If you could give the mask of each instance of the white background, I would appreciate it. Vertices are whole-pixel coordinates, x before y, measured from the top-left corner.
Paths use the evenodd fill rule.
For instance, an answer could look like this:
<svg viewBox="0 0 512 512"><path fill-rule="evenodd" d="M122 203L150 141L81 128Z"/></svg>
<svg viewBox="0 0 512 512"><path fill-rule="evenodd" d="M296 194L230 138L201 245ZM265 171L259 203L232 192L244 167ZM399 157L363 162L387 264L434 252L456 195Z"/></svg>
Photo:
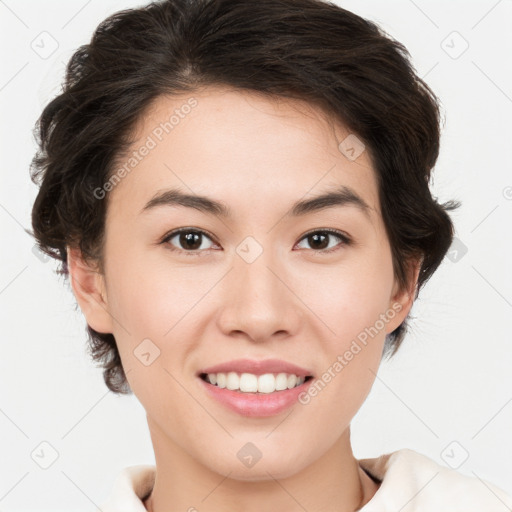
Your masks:
<svg viewBox="0 0 512 512"><path fill-rule="evenodd" d="M404 447L415 449L446 466L446 446L453 460L469 455L458 471L492 483L512 494L512 321L512 166L510 158L512 102L512 1L351 0L336 3L374 21L409 49L417 71L441 99L446 120L433 190L440 201L456 198L464 204L453 216L458 238L468 251L454 262L446 258L414 306L410 332L394 361L382 365L372 392L351 425L355 457L372 457ZM97 24L112 12L139 4L126 0L21 1L1 0L0 4L1 70L0 78L1 134L0 222L1 236L0 293L1 354L0 369L0 511L90 511L107 496L116 474L128 464L155 463L143 409L134 396L120 397L110 393L85 353L85 325L67 283L54 274L55 263L40 261L32 252L33 241L22 228L30 228L30 212L37 190L28 175L29 164L35 150L32 128L45 102L56 93L64 64L76 47L87 42ZM45 60L30 47L45 30L58 42L58 50ZM59 455L49 469L40 468L32 451L51 458L52 449L41 443L48 442Z"/></svg>

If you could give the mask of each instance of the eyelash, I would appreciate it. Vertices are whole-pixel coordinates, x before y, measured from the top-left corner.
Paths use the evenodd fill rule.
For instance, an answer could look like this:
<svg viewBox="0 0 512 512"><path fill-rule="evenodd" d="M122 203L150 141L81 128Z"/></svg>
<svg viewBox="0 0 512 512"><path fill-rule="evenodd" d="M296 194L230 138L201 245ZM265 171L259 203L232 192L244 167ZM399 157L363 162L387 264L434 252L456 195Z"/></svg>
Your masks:
<svg viewBox="0 0 512 512"><path fill-rule="evenodd" d="M171 245L169 241L176 236L183 233L192 233L204 235L215 243L214 237L207 232L203 230L192 228L179 228L181 229L173 230L164 236L160 243L163 244L168 244L171 250L176 252L183 253L187 256L202 256L209 250L185 250L179 249ZM341 243L332 248L328 249L317 250L311 249L313 251L322 255L331 253L340 249L341 246L348 246L352 244L352 240L345 234L339 231L331 229L316 229L303 235L299 242L315 234L327 234L335 236L341 240Z"/></svg>

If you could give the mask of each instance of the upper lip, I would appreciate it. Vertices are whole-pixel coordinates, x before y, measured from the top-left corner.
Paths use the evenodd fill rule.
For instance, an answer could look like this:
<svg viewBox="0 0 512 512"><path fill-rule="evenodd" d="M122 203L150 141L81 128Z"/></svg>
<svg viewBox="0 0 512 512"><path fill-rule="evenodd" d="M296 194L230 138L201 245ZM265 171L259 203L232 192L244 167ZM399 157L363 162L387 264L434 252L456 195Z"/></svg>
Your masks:
<svg viewBox="0 0 512 512"><path fill-rule="evenodd" d="M295 364L283 360L273 359L258 360L242 359L236 359L205 368L199 371L199 374L236 372L239 373L249 373L259 375L270 373L281 373L294 374L300 377L312 376L312 372Z"/></svg>

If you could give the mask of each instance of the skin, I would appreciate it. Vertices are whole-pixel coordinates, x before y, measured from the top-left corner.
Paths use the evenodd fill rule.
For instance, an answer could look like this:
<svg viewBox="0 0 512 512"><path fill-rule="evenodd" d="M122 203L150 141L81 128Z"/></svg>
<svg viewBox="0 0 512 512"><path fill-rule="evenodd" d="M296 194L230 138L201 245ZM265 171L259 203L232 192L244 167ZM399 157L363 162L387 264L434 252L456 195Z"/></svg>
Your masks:
<svg viewBox="0 0 512 512"><path fill-rule="evenodd" d="M199 104L110 192L106 226L103 275L70 248L68 258L72 288L89 325L99 332L111 332L115 336L129 384L146 411L157 467L155 487L145 507L154 512L182 510L257 512L267 510L343 512L356 510L371 499L379 487L359 467L350 445L350 423L370 392L379 366L385 337L403 321L412 306L418 266L411 266L411 287L401 291L393 275L391 252L379 206L376 177L368 150L352 162L337 147L349 133L339 122L331 126L319 110L296 100L275 101L250 92L209 87L191 94L158 98L136 126L134 148L140 147L151 131L193 96ZM280 358L311 369L318 379L350 346L357 335L372 325L395 304L402 309L307 405L295 404L290 409L269 418L243 418L207 396L196 374L201 368L237 358ZM184 206L163 206L139 213L157 191L175 187L224 202L235 215L227 220ZM369 217L353 205L339 206L296 218L286 215L295 201L341 186L350 186L370 205ZM183 227L205 230L216 238L204 237L200 250L190 256L177 236L166 243L158 243L169 231ZM346 246L334 234L325 244L338 249L325 255L304 234L324 228L340 230L353 240ZM264 251L253 263L247 263L235 250L248 235L254 237ZM159 357L146 367L133 352L146 337L161 351ZM248 441L257 446L263 456L253 467L245 467L236 454Z"/></svg>

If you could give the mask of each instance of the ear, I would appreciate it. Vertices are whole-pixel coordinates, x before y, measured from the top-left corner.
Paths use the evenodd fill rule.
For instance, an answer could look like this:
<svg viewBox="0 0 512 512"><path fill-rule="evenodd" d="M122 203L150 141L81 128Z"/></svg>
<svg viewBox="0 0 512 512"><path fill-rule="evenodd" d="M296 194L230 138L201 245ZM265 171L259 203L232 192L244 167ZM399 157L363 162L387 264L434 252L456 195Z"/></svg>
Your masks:
<svg viewBox="0 0 512 512"><path fill-rule="evenodd" d="M104 277L98 270L83 259L79 249L67 247L67 263L71 287L82 312L86 319L88 325L96 331L102 333L113 333L113 321L112 317L108 311L108 304Z"/></svg>
<svg viewBox="0 0 512 512"><path fill-rule="evenodd" d="M396 279L394 285L391 299L389 305L390 310L392 310L396 313L389 321L386 326L386 333L388 334L392 332L402 323L409 313L411 309L415 299L418 278L423 259L410 259L408 265L408 288L400 290Z"/></svg>

